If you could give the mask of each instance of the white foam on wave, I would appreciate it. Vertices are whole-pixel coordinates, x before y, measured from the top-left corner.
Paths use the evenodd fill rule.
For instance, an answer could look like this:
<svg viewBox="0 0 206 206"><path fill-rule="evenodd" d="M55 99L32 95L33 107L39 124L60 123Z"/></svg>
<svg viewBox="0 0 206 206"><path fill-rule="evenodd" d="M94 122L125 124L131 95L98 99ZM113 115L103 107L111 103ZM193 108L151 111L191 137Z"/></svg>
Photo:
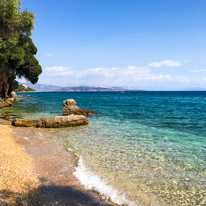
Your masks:
<svg viewBox="0 0 206 206"><path fill-rule="evenodd" d="M75 177L79 180L82 185L84 185L85 189L94 190L98 192L103 198L107 200L111 200L114 204L115 203L119 205L136 206L137 206L137 204L127 199L125 194L119 194L118 190L109 185L107 180L99 175L96 174L88 169L85 165L85 163L81 156L78 162L78 163L78 165L74 173Z"/></svg>

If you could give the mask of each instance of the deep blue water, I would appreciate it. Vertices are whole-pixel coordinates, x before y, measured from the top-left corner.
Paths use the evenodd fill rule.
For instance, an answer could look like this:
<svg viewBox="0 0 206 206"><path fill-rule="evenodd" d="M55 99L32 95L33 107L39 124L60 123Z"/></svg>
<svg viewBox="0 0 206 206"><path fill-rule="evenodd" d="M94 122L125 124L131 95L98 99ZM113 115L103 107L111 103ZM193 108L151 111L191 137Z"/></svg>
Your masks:
<svg viewBox="0 0 206 206"><path fill-rule="evenodd" d="M120 194L127 193L128 198L133 201L138 205L206 205L206 97L206 92L127 92L123 93L117 92L86 92L84 93L31 93L34 97L21 99L20 103L16 104L10 108L4 108L1 112L8 111L23 117L36 119L45 116L62 115L62 102L67 99L75 99L79 107L95 111L96 115L90 118L89 126L76 128L56 130L46 130L44 134L61 137L70 146L83 158L88 168L107 179L111 185L118 189Z"/></svg>

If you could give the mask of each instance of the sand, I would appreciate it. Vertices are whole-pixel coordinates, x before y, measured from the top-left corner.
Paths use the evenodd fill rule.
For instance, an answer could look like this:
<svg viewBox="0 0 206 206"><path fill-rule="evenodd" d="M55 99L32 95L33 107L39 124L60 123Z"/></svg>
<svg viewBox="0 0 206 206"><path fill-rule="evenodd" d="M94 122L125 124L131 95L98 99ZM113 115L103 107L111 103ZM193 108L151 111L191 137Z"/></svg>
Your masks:
<svg viewBox="0 0 206 206"><path fill-rule="evenodd" d="M108 202L102 201L100 196L93 191L85 191L77 179L73 176L74 168L76 161L75 157L72 153L67 151L63 145L52 140L41 137L34 136L31 128L22 128L16 129L18 134L23 134L21 135L15 135L12 133L13 129L11 125L0 125L0 205L2 206L6 205L11 206L15 205L30 206L51 206L55 205L66 206L91 206L95 205L102 206L108 206L113 204Z"/></svg>
<svg viewBox="0 0 206 206"><path fill-rule="evenodd" d="M30 200L31 193L37 192L39 187L40 183L37 177L33 174L34 164L34 160L22 150L22 147L16 143L13 138L11 126L5 125L0 125L0 205L18 205L21 201L22 205L27 205Z"/></svg>

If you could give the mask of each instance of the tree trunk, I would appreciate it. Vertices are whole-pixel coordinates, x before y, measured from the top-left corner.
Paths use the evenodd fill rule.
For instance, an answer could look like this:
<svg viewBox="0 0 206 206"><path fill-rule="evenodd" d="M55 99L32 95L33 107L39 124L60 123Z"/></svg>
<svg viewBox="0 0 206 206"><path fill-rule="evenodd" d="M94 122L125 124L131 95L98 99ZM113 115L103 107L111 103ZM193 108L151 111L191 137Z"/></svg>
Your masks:
<svg viewBox="0 0 206 206"><path fill-rule="evenodd" d="M5 100L8 96L8 92L9 88L8 80L6 79L4 79L3 84L3 97Z"/></svg>
<svg viewBox="0 0 206 206"><path fill-rule="evenodd" d="M16 75L15 71L11 70L8 72L4 72L0 73L0 97L3 97L1 98L6 99L8 96L9 98L9 96L13 90L13 82L15 78L15 73Z"/></svg>
<svg viewBox="0 0 206 206"><path fill-rule="evenodd" d="M2 72L0 75L0 95L4 100L5 98L5 83L7 82L5 72Z"/></svg>

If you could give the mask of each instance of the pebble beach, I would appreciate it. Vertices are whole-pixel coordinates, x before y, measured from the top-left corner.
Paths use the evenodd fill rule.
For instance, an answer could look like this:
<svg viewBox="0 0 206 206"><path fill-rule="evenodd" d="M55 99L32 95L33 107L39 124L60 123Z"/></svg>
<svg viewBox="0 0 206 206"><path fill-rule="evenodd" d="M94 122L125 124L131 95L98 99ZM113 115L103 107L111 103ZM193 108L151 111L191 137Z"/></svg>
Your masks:
<svg viewBox="0 0 206 206"><path fill-rule="evenodd" d="M0 125L0 174L1 172L0 181L0 205L16 206L17 205L27 206L48 205L59 205L64 206L71 205L73 206L78 205L98 205L107 206L111 204L102 202L98 194L91 191L85 191L78 181L73 175L76 160L74 155L66 150L64 146L43 138L32 137L32 130L25 128L18 128L16 133L24 135L14 135L12 126L9 125L9 122L1 120ZM25 135L29 137L25 139Z"/></svg>

